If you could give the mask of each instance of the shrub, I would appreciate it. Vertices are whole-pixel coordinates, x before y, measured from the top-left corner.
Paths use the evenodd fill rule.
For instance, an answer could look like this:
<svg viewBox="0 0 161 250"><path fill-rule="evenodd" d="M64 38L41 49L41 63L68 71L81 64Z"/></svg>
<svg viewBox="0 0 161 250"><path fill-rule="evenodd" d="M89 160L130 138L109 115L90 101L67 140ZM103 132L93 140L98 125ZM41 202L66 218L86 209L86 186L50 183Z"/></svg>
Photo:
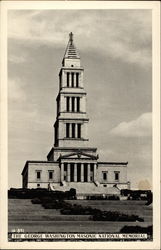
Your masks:
<svg viewBox="0 0 161 250"><path fill-rule="evenodd" d="M115 212L107 211L101 211L99 212L98 212L91 217L92 220L97 221L144 221L144 219L139 217L136 215L130 215L124 214L117 212L113 211Z"/></svg>
<svg viewBox="0 0 161 250"><path fill-rule="evenodd" d="M42 204L48 203L48 204L53 202L53 201L52 197L48 196L44 197L43 195L40 199Z"/></svg>
<svg viewBox="0 0 161 250"><path fill-rule="evenodd" d="M34 204L41 204L42 203L41 199L37 198L34 198L30 201Z"/></svg>
<svg viewBox="0 0 161 250"><path fill-rule="evenodd" d="M87 196L87 200L120 200L119 196L117 195L113 195L107 196L109 195L103 196L104 195L99 195L97 196Z"/></svg>
<svg viewBox="0 0 161 250"><path fill-rule="evenodd" d="M152 226L145 227L137 226L123 226L125 227L121 228L120 233L146 233L150 235L152 235L153 230Z"/></svg>
<svg viewBox="0 0 161 250"><path fill-rule="evenodd" d="M48 203L42 203L42 206L46 209L58 209L62 208L61 204L59 202L55 201Z"/></svg>
<svg viewBox="0 0 161 250"><path fill-rule="evenodd" d="M111 195L113 196L110 196L106 199L111 200L120 200L119 196L115 195Z"/></svg>
<svg viewBox="0 0 161 250"><path fill-rule="evenodd" d="M47 189L43 188L30 189L24 188L17 189L13 188L12 188L8 191L8 198L26 199L40 198L43 197L51 197L51 198L56 200L57 199L61 200L66 199L76 199L76 190L74 189L72 189L69 191L64 192L60 191L48 191Z"/></svg>
<svg viewBox="0 0 161 250"><path fill-rule="evenodd" d="M98 209L94 209L90 207L83 207L80 205L74 204L73 206L68 204L68 207L61 209L61 211L59 211L63 214L78 215L90 215L99 214L97 213L102 212Z"/></svg>
<svg viewBox="0 0 161 250"><path fill-rule="evenodd" d="M60 200L45 199L43 200L42 198L42 206L46 209L67 209L71 207L72 206L68 203L64 201Z"/></svg>

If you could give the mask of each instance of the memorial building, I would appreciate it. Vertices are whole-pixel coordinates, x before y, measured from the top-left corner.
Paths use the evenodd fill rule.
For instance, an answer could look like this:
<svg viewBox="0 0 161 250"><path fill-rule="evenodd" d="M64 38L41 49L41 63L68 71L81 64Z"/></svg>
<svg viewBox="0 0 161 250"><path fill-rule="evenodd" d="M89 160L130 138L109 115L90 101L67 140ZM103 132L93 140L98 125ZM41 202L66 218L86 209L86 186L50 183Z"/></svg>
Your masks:
<svg viewBox="0 0 161 250"><path fill-rule="evenodd" d="M55 137L54 144L47 156L47 161L27 161L22 171L23 183L23 188L46 188L50 187L53 190L67 191L71 188L75 188L77 193L77 197L84 198L91 195L109 195L119 193L121 189L130 188L130 184L127 180L127 168L128 162L101 162L97 153L97 148L88 146L89 139L88 136L88 125L89 119L86 110L86 92L84 88L84 84L83 75L84 71L80 61L80 57L73 41L73 34L69 33L69 40L62 62L62 66L59 73L59 92L56 99L57 109L57 114L54 126L54 133Z"/></svg>

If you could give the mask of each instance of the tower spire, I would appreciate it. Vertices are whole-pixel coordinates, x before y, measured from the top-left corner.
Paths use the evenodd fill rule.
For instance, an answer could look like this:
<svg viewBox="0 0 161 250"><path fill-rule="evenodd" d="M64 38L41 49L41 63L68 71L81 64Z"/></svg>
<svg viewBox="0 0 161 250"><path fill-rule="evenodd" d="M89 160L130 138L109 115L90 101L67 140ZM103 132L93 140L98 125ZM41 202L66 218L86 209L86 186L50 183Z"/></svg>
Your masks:
<svg viewBox="0 0 161 250"><path fill-rule="evenodd" d="M73 39L73 34L71 31L69 34L69 39L65 53L63 59L80 59L79 53L78 52L74 44Z"/></svg>
<svg viewBox="0 0 161 250"><path fill-rule="evenodd" d="M71 45L73 42L73 33L71 31L69 34L69 41Z"/></svg>

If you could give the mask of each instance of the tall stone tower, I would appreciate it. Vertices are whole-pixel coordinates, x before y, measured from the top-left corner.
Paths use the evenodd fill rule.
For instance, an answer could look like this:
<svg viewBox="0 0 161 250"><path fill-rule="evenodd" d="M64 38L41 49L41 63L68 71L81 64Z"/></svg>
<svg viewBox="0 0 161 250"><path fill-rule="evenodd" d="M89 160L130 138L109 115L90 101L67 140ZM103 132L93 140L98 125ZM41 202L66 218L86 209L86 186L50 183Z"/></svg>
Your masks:
<svg viewBox="0 0 161 250"><path fill-rule="evenodd" d="M89 120L86 111L86 93L84 89L83 70L80 61L80 57L73 41L73 34L70 32L68 44L62 61L62 66L59 73L59 91L56 99L57 105L57 111L56 120L54 126L54 141L53 146L47 156L47 161L27 161L22 171L23 183L23 188L37 188L35 187L48 188L50 184L51 189L63 191L69 190L71 188L75 188L77 193L77 198L86 198L94 195L97 196L104 194L106 196L113 194L120 194L120 189L125 189L129 187L129 182L127 182L127 162L102 162L98 161L97 148L89 147L88 144L88 134L87 129Z"/></svg>
<svg viewBox="0 0 161 250"><path fill-rule="evenodd" d="M81 66L80 57L76 48L74 44L72 31L69 35L69 39L65 53L62 62L62 66L59 73L59 91L58 95L56 99L57 105L57 114L56 121L54 125L55 137L54 142L54 146L50 152L47 156L48 160L54 161L58 159L58 157L66 152L70 153L77 152L86 152L94 154L96 157L96 148L88 148L88 124L89 120L86 111L86 93L84 87L83 75L84 71L83 67Z"/></svg>

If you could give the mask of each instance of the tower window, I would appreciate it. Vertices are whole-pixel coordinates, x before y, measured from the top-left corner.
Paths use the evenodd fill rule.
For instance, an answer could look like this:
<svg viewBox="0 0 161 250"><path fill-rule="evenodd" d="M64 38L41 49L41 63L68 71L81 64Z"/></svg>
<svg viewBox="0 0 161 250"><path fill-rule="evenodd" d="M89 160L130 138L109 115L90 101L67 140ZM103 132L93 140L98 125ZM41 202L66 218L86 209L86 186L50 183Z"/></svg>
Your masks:
<svg viewBox="0 0 161 250"><path fill-rule="evenodd" d="M62 74L60 74L59 77L60 87L62 83Z"/></svg>
<svg viewBox="0 0 161 250"><path fill-rule="evenodd" d="M69 80L70 74L71 73L67 72L67 87L69 87Z"/></svg>
<svg viewBox="0 0 161 250"><path fill-rule="evenodd" d="M120 172L115 172L115 181L119 181L119 176Z"/></svg>
<svg viewBox="0 0 161 250"><path fill-rule="evenodd" d="M77 135L78 133L78 138L81 138L81 124L77 124L77 127L78 130L77 133L78 131Z"/></svg>
<svg viewBox="0 0 161 250"><path fill-rule="evenodd" d="M76 124L72 123L72 138L75 138L75 125Z"/></svg>
<svg viewBox="0 0 161 250"><path fill-rule="evenodd" d="M53 178L53 172L55 171L52 170L48 172L49 176L49 180L52 180Z"/></svg>
<svg viewBox="0 0 161 250"><path fill-rule="evenodd" d="M57 145L58 139L58 123L56 123L55 126L55 145Z"/></svg>
<svg viewBox="0 0 161 250"><path fill-rule="evenodd" d="M77 112L80 112L80 97L77 97Z"/></svg>
<svg viewBox="0 0 161 250"><path fill-rule="evenodd" d="M75 110L75 97L72 97L72 112L76 111Z"/></svg>
<svg viewBox="0 0 161 250"><path fill-rule="evenodd" d="M72 71L71 76L71 83L73 84L71 84L73 88L74 86L74 73Z"/></svg>
<svg viewBox="0 0 161 250"><path fill-rule="evenodd" d="M70 97L67 97L66 100L66 110L69 111L69 109Z"/></svg>
<svg viewBox="0 0 161 250"><path fill-rule="evenodd" d="M37 179L41 179L41 171L36 171L36 175Z"/></svg>
<svg viewBox="0 0 161 250"><path fill-rule="evenodd" d="M69 138L69 134L70 124L68 123L66 123L66 137Z"/></svg>
<svg viewBox="0 0 161 250"><path fill-rule="evenodd" d="M76 73L76 87L79 87L79 73Z"/></svg>
<svg viewBox="0 0 161 250"><path fill-rule="evenodd" d="M59 114L60 110L60 95L58 95L57 99L56 97L57 110L57 116Z"/></svg>

